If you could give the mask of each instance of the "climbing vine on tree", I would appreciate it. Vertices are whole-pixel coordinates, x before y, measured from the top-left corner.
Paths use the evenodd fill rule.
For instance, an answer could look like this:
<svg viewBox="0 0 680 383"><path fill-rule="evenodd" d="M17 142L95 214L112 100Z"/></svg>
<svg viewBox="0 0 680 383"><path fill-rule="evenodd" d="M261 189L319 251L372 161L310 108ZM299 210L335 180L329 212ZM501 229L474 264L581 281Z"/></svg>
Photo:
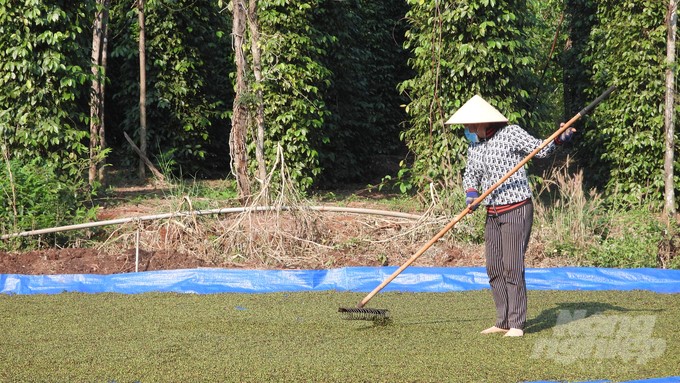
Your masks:
<svg viewBox="0 0 680 383"><path fill-rule="evenodd" d="M68 2L47 3L37 0L0 1L0 161L2 168L0 175L0 231L4 232L69 223L85 218L91 211L86 206L91 190L82 174L88 165L87 128L90 75L91 23L94 12L94 3Z"/></svg>
<svg viewBox="0 0 680 383"><path fill-rule="evenodd" d="M323 99L323 92L330 85L329 80L330 72L320 61L331 39L314 26L313 21L319 5L319 0L279 0L277 1L260 1L258 11L261 32L263 77L263 97L266 101L265 106L265 119L267 127L265 142L265 151L271 164L275 159L277 146L281 145L293 179L304 189L312 185L314 178L320 174L318 143L326 140L323 130L324 120L329 113Z"/></svg>
<svg viewBox="0 0 680 383"><path fill-rule="evenodd" d="M21 2L0 1L0 83L0 139L9 147L14 158L27 158L42 157L66 167L75 163L77 159L87 153L87 148L83 143L87 133L84 122L88 116L87 101L89 85L91 36L88 23L94 12L93 4L75 2L58 6L50 5L38 0L26 0ZM72 175L78 175L77 169L71 167Z"/></svg>

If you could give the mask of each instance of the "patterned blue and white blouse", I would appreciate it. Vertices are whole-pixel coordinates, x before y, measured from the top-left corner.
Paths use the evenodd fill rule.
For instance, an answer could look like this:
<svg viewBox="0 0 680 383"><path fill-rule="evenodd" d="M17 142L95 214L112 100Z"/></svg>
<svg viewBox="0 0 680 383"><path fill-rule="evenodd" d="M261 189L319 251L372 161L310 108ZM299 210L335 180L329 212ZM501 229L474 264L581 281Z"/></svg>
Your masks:
<svg viewBox="0 0 680 383"><path fill-rule="evenodd" d="M463 177L463 184L464 190L475 189L482 193L496 183L536 148L540 146L543 141L532 136L517 125L509 125L500 129L488 139L481 139L476 143L469 143L466 166ZM526 200L532 197L525 166L516 172L488 196L484 199L483 204L487 206L495 206L511 204ZM536 154L535 158L546 158L556 150L556 143L553 141Z"/></svg>

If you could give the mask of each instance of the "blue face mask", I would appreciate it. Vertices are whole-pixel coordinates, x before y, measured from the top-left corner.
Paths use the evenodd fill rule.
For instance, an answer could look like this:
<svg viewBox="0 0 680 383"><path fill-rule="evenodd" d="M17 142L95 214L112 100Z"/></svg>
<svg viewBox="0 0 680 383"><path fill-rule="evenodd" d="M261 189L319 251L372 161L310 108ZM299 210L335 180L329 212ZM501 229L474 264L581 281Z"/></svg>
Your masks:
<svg viewBox="0 0 680 383"><path fill-rule="evenodd" d="M474 133L470 132L468 128L466 127L464 131L464 134L467 139L471 142L474 143L478 143L479 141L478 136Z"/></svg>

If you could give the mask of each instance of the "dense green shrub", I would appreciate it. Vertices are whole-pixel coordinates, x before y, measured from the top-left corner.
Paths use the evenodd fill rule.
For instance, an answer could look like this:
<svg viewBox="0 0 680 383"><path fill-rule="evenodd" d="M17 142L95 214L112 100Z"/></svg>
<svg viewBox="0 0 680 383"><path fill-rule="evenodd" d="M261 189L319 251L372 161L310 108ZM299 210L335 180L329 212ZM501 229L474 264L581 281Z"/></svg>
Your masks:
<svg viewBox="0 0 680 383"><path fill-rule="evenodd" d="M599 244L588 250L581 261L587 265L603 267L621 267L625 268L658 267L659 246L663 243L665 227L656 216L640 207L639 209L612 213L608 218L607 229L600 234L601 238Z"/></svg>
<svg viewBox="0 0 680 383"><path fill-rule="evenodd" d="M4 164L0 184L0 230L3 234L36 229L48 228L77 223L93 219L95 210L91 207L89 189L86 180L76 181L71 177L63 176L58 165L40 158L27 161L14 160ZM48 237L61 237L57 234Z"/></svg>

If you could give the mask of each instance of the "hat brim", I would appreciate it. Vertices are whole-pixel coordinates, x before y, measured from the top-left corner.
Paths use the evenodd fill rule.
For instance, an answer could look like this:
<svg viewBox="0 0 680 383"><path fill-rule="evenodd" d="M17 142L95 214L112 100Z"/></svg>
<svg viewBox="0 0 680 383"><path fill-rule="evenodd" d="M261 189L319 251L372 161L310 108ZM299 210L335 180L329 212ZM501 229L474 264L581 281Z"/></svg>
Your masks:
<svg viewBox="0 0 680 383"><path fill-rule="evenodd" d="M507 118L495 108L479 96L477 94L469 100L455 113L446 121L446 124L470 124L485 123L508 122Z"/></svg>

